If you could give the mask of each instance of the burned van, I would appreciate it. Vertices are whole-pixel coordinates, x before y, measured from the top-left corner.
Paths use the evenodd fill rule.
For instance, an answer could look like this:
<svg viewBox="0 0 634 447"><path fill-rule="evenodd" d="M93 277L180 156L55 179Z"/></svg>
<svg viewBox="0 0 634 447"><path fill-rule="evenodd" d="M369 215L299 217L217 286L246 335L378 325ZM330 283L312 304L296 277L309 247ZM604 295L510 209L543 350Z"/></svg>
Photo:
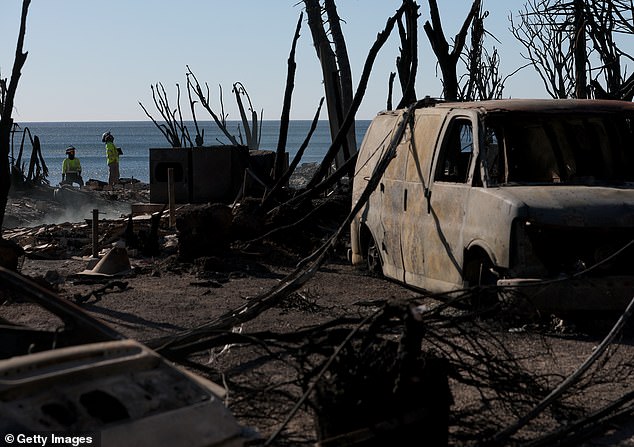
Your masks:
<svg viewBox="0 0 634 447"><path fill-rule="evenodd" d="M351 224L351 261L355 264L367 263L370 268L407 285L432 292L449 292L475 285L496 284L503 290L517 292L540 306L550 308L595 309L623 308L634 294L634 116L634 103L592 100L501 100L463 103L441 103L415 109L399 137L395 138L405 110L382 112L371 122L359 152L353 184L353 203L357 202L377 171L378 161L397 143L396 150L374 190Z"/></svg>

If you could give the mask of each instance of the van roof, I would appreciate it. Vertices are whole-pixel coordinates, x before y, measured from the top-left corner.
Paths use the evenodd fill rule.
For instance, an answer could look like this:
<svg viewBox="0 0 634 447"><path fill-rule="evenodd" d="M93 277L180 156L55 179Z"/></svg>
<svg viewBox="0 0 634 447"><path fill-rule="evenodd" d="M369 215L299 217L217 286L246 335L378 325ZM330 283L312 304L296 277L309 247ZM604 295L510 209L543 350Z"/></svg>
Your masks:
<svg viewBox="0 0 634 447"><path fill-rule="evenodd" d="M439 102L434 107L443 108L478 109L486 113L497 112L523 112L532 113L537 112L541 113L558 112L607 112L634 111L634 103L625 101L588 99L502 99L498 100L493 100L466 102Z"/></svg>

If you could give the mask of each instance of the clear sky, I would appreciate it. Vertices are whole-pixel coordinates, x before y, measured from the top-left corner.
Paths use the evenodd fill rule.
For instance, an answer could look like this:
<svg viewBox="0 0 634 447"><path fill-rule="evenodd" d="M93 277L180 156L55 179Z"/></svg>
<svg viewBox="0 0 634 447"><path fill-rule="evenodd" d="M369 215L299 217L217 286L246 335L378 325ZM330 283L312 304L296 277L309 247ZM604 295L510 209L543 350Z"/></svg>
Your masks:
<svg viewBox="0 0 634 447"><path fill-rule="evenodd" d="M214 109L220 110L218 85L223 87L225 109L231 119L239 119L231 92L232 83L239 81L245 85L258 112L263 109L263 119L280 119L288 57L296 24L304 4L299 0L179 0L31 0L24 48L28 53L15 101L14 121L56 121L147 120L146 115L137 102L141 102L157 117L149 86L162 81L172 102L176 101L176 82L181 85L183 94L181 103L186 119L189 115L185 87L188 64L201 82L209 83ZM351 61L355 89L368 51L388 19L401 4L401 0L338 0L337 4ZM311 119L323 94L320 70L305 17L296 54L297 69L291 119ZM500 42L489 39L487 46L495 45L501 53L503 75L524 64L519 54L522 50L508 31L510 12L517 13L524 3L520 0L484 0L484 7L491 12L485 24ZM358 118L369 119L386 106L388 73L395 70L395 59L398 54L398 35L394 33L377 60ZM9 77L12 68L20 20L22 0L2 0L0 11L0 76ZM442 94L434 58L421 25L429 18L426 0L419 0L422 15L419 20L419 77L417 83L417 96ZM505 97L545 97L545 91L538 77L530 67L506 82ZM471 0L440 0L439 4L445 33L449 39L456 34L470 7ZM199 108L197 119L211 119L206 112ZM326 119L325 108L320 118Z"/></svg>

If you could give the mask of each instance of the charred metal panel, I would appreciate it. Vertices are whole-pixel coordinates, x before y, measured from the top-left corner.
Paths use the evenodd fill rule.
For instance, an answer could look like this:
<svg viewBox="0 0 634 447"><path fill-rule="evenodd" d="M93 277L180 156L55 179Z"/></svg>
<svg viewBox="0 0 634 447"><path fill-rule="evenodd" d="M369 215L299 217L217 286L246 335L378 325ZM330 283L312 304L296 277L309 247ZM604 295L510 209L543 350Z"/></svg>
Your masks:
<svg viewBox="0 0 634 447"><path fill-rule="evenodd" d="M191 203L199 203L231 200L235 197L232 190L232 146L214 146L216 147L195 148L191 148L192 193L191 198Z"/></svg>
<svg viewBox="0 0 634 447"><path fill-rule="evenodd" d="M395 112L387 112L377 116L372 122L363 140L358 156L355 172L355 179L353 186L352 202L356 203L368 184L381 157L388 148L397 125L400 114ZM365 207L354 220L351 227L352 242L351 240L353 262L362 263L364 256L360 229L367 226L370 230L377 243L379 243L380 231L382 223L380 210L383 202L383 195L380 191L380 187L373 193Z"/></svg>
<svg viewBox="0 0 634 447"><path fill-rule="evenodd" d="M375 193L379 195L381 203L380 208L381 228L376 235L376 241L379 247L385 268L389 269L396 278L403 280L402 232L398 230L401 226L403 213L405 212L407 199L405 186L402 180L406 175L410 144L412 135L409 125L397 147L395 157L388 166Z"/></svg>
<svg viewBox="0 0 634 447"><path fill-rule="evenodd" d="M449 290L462 287L463 257L464 253L463 230L471 189L474 161L477 156L478 128L474 113L453 110L448 117L434 153L435 157L432 166L432 177L427 217L423 221L425 249L427 254L424 288L429 288ZM464 139L463 129L469 129L470 134ZM444 162L450 158L452 162ZM457 168L459 174L455 174Z"/></svg>
<svg viewBox="0 0 634 447"><path fill-rule="evenodd" d="M363 139L358 155L355 171L355 180L359 180L353 186L352 204L356 203L373 173L376 166L382 155L388 147L393 134L396 127L398 118L401 114L394 112L384 112L373 119Z"/></svg>
<svg viewBox="0 0 634 447"><path fill-rule="evenodd" d="M224 145L190 148L150 148L150 201L157 203L168 203L168 169L173 168L175 199L176 203L204 203L211 202L228 203L232 202L243 183L245 170L252 162L255 172L259 166L257 162L261 157L250 157L247 147ZM263 155L266 151L253 151Z"/></svg>
<svg viewBox="0 0 634 447"><path fill-rule="evenodd" d="M523 202L507 194L504 188L495 188L473 187L467 203L464 230L464 246L467 251L476 246L480 247L489 254L495 265L505 268L509 268L510 262L509 257L513 223L518 217L526 217L526 208Z"/></svg>
<svg viewBox="0 0 634 447"><path fill-rule="evenodd" d="M504 196L516 202L525 204L528 210L528 218L532 221L547 225L578 227L621 227L634 228L634 189L630 187L584 186L573 186L559 185L554 187L544 186L517 186L502 188Z"/></svg>
<svg viewBox="0 0 634 447"><path fill-rule="evenodd" d="M434 109L424 109L417 111L416 116L414 138L409 146L410 154L406 176L406 186L408 201L407 209L403 214L402 232L403 236L403 259L405 274L405 283L423 285L426 267L425 238L424 222L428 218L427 191L429 184L432 162L432 156L438 139L445 114L438 114Z"/></svg>

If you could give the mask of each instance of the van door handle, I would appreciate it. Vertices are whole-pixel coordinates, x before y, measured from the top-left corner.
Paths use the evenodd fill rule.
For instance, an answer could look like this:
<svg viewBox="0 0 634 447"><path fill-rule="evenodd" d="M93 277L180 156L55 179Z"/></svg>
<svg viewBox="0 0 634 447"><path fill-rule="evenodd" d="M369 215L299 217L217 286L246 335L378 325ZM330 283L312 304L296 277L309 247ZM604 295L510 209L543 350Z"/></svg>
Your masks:
<svg viewBox="0 0 634 447"><path fill-rule="evenodd" d="M368 181L372 178L369 176L365 176L364 175L363 180Z"/></svg>

